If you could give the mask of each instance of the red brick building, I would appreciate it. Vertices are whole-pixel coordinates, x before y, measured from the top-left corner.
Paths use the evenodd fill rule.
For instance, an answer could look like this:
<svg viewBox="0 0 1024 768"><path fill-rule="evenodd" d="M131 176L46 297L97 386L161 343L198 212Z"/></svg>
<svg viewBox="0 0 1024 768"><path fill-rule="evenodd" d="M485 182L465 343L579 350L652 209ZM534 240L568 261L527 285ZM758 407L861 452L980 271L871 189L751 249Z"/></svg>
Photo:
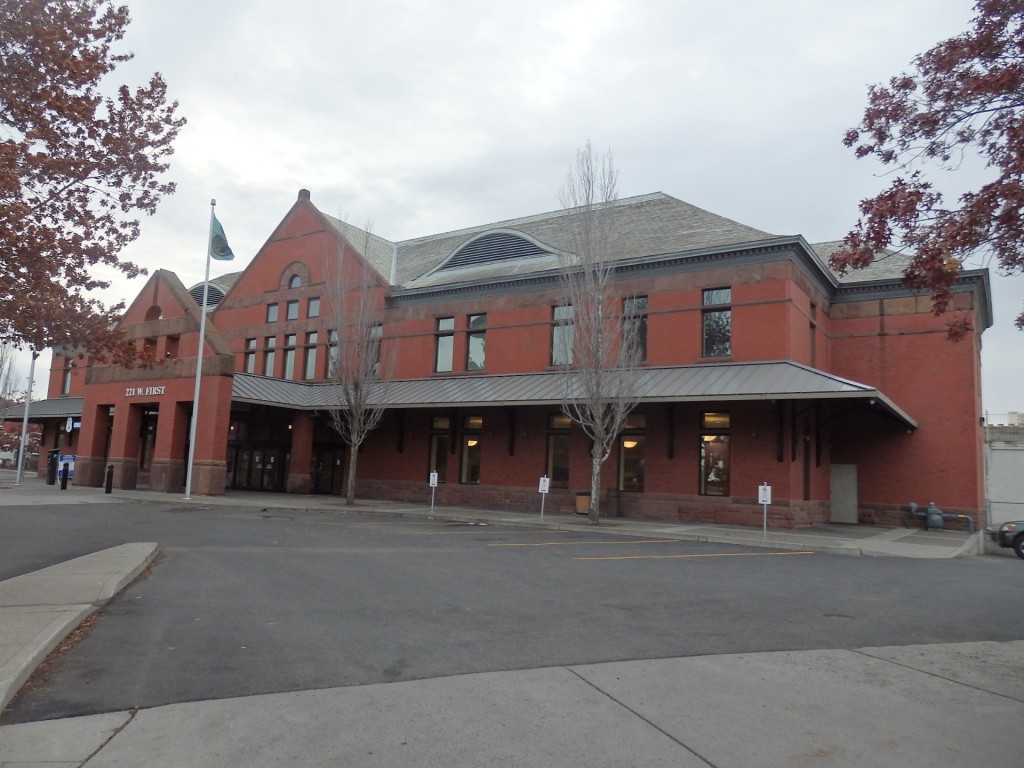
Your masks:
<svg viewBox="0 0 1024 768"><path fill-rule="evenodd" d="M990 292L986 270L964 272L955 287L951 316L966 316L975 330L958 344L946 340L947 317L934 317L928 298L901 285L902 258L894 254L855 274L836 276L826 264L835 244L809 245L802 237L769 235L658 193L616 202L611 246L623 300L646 334L638 404L601 479L620 515L760 525L759 484L772 485L771 525L799 526L824 521L905 523L907 501L915 500L980 518L984 505L980 370L981 332L991 324ZM340 262L351 276L369 274L368 295L383 314L382 350L394 367L379 395L388 401L382 422L360 449L357 494L366 497L429 501L428 473L438 471L437 503L536 510L538 479L546 473L553 482L546 509L569 511L589 484L589 448L583 432L560 415L564 314L558 258L573 250L573 215L559 211L396 243L363 234L318 211L304 190L245 271L212 281L195 456L193 491L207 495L241 488L294 493L341 493L347 450L328 424L334 319L327 271ZM173 273L158 269L127 310L121 327L161 361L151 368L124 369L76 358L71 350L55 350L48 400L33 406L33 420L80 398L81 428L66 435L64 418L47 420L46 447L77 453L75 483L99 486L111 464L115 487L183 492L203 290L188 292Z"/></svg>

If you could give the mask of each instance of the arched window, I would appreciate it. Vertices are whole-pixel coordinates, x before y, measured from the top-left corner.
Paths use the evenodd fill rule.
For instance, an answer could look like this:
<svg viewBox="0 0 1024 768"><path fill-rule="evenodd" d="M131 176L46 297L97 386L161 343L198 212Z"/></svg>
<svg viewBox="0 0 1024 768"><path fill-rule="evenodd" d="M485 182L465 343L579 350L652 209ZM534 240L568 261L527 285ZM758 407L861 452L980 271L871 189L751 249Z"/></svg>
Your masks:
<svg viewBox="0 0 1024 768"><path fill-rule="evenodd" d="M160 306L156 305L152 305L147 311L145 315L145 321L159 320L162 316L162 310Z"/></svg>
<svg viewBox="0 0 1024 768"><path fill-rule="evenodd" d="M288 288L297 288L301 287L301 277L298 275L292 275L288 282Z"/></svg>

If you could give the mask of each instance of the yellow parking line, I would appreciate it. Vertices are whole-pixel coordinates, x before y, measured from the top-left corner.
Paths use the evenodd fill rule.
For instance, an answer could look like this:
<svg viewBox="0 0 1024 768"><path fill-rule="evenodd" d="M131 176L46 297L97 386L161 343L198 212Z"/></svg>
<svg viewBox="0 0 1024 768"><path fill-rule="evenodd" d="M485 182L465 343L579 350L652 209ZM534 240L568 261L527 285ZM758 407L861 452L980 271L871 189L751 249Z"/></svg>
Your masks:
<svg viewBox="0 0 1024 768"><path fill-rule="evenodd" d="M644 559L671 559L694 558L723 557L754 557L800 555L810 555L816 553L809 551L790 551L785 552L747 553L719 553L697 554L663 555L610 556L573 557L574 560L621 560Z"/></svg>
<svg viewBox="0 0 1024 768"><path fill-rule="evenodd" d="M556 546L583 545L622 545L656 543L678 543L677 539L660 539L656 540L615 540L611 541L607 540L556 542L526 543L493 543L487 545L490 547L533 547Z"/></svg>

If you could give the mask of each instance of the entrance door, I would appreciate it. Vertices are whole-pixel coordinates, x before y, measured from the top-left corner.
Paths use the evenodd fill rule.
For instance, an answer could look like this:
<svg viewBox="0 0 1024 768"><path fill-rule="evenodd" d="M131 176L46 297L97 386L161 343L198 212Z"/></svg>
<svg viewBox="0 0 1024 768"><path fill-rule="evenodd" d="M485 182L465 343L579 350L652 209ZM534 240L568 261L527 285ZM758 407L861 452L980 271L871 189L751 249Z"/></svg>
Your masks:
<svg viewBox="0 0 1024 768"><path fill-rule="evenodd" d="M343 477L345 473L344 456L344 449L326 448L321 448L316 451L313 467L313 481L315 493L341 495Z"/></svg>
<svg viewBox="0 0 1024 768"><path fill-rule="evenodd" d="M857 465L832 464L831 469L831 522L839 523L858 524L858 518Z"/></svg>

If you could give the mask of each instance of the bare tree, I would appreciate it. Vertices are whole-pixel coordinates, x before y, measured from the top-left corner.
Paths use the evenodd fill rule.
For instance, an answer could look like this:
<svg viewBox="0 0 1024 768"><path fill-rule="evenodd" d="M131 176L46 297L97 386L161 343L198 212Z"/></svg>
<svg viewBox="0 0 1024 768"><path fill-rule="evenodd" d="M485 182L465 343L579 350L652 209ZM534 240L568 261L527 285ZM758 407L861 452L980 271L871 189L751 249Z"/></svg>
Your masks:
<svg viewBox="0 0 1024 768"><path fill-rule="evenodd" d="M591 442L591 472L589 522L598 525L600 510L601 466L610 454L617 438L638 400L637 368L641 355L640 325L623 312L623 303L628 297L621 295L615 279L615 263L611 246L614 225L617 176L610 151L602 157L595 157L590 142L578 153L558 196L564 208L570 210L575 252L562 258L561 280L565 305L556 314L555 357L566 375L562 411L581 427Z"/></svg>
<svg viewBox="0 0 1024 768"><path fill-rule="evenodd" d="M328 376L335 385L335 393L329 411L332 426L349 448L346 505L354 505L358 452L366 437L380 424L385 408L385 382L392 376L393 357L383 340L383 280L368 259L375 242L370 223L363 231L342 222L342 239L335 258L330 260L325 269L330 315L333 327L329 339Z"/></svg>
<svg viewBox="0 0 1024 768"><path fill-rule="evenodd" d="M14 402L19 399L19 394L22 387L22 378L15 369L17 350L13 345L0 343L0 404Z"/></svg>

